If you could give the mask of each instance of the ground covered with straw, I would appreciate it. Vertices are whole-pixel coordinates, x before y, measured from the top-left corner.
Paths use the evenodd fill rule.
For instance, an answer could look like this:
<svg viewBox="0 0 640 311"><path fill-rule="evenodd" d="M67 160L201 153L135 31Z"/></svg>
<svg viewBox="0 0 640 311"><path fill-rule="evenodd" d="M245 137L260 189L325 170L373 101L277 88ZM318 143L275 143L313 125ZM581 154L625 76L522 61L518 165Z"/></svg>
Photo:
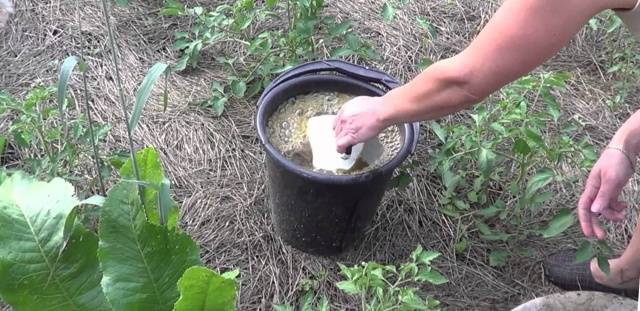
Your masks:
<svg viewBox="0 0 640 311"><path fill-rule="evenodd" d="M159 100L147 107L134 137L136 146L156 146L181 206L181 226L199 242L204 263L216 270L241 269L238 310L272 310L272 303L292 303L300 296L299 285L306 280L320 280L317 292L329 297L335 309L356 310L355 300L341 293L334 285L340 278L336 262L351 264L370 260L385 263L402 263L417 244L444 254L434 265L451 280L441 287L423 289L442 301L446 310L506 310L532 298L559 291L544 282L541 261L547 254L565 246L575 246L580 236L577 226L563 236L549 240L530 240L530 247L536 250L534 257L515 257L502 269L488 266L488 244L478 238L472 239L466 252L458 255L452 246L465 228L438 211L439 178L424 168L413 170L414 181L406 188L388 192L363 242L352 251L337 258L319 258L302 253L284 245L274 233L266 201L264 158L254 127L255 101L233 101L228 103L224 114L217 118L192 103L208 98L210 83L227 75L212 59L216 51L205 52L198 70L171 75L168 109L165 113ZM89 64L89 89L95 116L100 121L114 126L102 148L103 153L126 149L126 130L122 125L106 33L99 1L26 0L17 2L16 12L5 31L0 33L0 89L18 97L36 85L55 83L60 60L84 50ZM383 59L373 65L405 81L418 74L418 61L426 55L435 60L446 58L463 49L487 21L501 1L410 1L398 11L393 23L384 24L380 13L383 1L371 0L327 0L327 12L355 20L358 32L373 42ZM574 75L560 101L563 111L568 117L580 119L589 130L586 134L598 148L603 146L635 107L633 91L625 104L615 109L608 108L607 100L614 96L614 80L606 74L612 53L625 47L624 36L605 36L604 31L585 28L561 53L543 66L543 70L567 70ZM159 16L160 1L132 1L128 7L115 9L112 15L120 48L124 86L127 94L132 94L149 67L157 61L173 62L180 56L171 47L175 30L185 26ZM557 193L548 209L576 206L579 187L557 187ZM636 213L631 211L628 222L610 228L612 242L618 250L628 241ZM424 125L420 144L412 159L425 163L436 142L428 128ZM415 16L424 17L436 27L438 37L426 46L420 44L427 33L415 26ZM637 203L637 185L634 180L624 193L634 211ZM80 95L80 80L73 80L73 95ZM465 121L468 116L461 114L449 118L449 122ZM217 1L196 1L206 6L215 6Z"/></svg>

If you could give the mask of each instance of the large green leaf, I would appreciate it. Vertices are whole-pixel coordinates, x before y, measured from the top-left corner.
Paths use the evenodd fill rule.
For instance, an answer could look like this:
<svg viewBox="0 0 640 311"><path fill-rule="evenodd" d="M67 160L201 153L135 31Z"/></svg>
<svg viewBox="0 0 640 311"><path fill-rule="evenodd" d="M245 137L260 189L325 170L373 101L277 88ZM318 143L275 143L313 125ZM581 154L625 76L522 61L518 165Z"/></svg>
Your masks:
<svg viewBox="0 0 640 311"><path fill-rule="evenodd" d="M61 179L56 178L47 183L34 180L19 173L15 173L0 185L0 255L0 297L16 310L110 310L100 287L101 276L96 255L98 242L94 235L76 224L66 242L64 238L65 223L75 206L79 203L75 196L73 186Z"/></svg>
<svg viewBox="0 0 640 311"><path fill-rule="evenodd" d="M137 182L123 181L112 188L102 208L99 232L100 241L98 255L103 273L102 286L107 298L115 310L171 310L179 295L176 284L186 269L195 265L200 265L198 245L187 235L179 232L177 228L171 229L153 224L146 221L137 191Z"/></svg>
<svg viewBox="0 0 640 311"><path fill-rule="evenodd" d="M163 185L164 175L164 171L158 154L152 146L141 150L136 153L136 159L141 181L150 185L144 187L143 191L144 209L149 221L154 224L165 224L160 220L166 220L167 227L172 228L176 227L179 212L177 205L166 192L159 194L158 189L168 188L168 180L164 182L167 184ZM121 177L127 179L135 179L135 175L133 171L131 160L129 158L120 169ZM161 219L159 212L164 212L166 216Z"/></svg>
<svg viewBox="0 0 640 311"><path fill-rule="evenodd" d="M231 279L227 279L205 267L190 267L184 274L178 283L181 296L175 305L175 311L231 311L235 310L235 300L236 294L235 281Z"/></svg>
<svg viewBox="0 0 640 311"><path fill-rule="evenodd" d="M144 78L136 94L136 99L133 111L130 117L129 124L132 133L134 131L141 116L143 109L147 102L151 94L153 87L156 82L165 71L168 67L168 65L163 63L156 63L148 72ZM166 91L163 97L163 101L166 102Z"/></svg>

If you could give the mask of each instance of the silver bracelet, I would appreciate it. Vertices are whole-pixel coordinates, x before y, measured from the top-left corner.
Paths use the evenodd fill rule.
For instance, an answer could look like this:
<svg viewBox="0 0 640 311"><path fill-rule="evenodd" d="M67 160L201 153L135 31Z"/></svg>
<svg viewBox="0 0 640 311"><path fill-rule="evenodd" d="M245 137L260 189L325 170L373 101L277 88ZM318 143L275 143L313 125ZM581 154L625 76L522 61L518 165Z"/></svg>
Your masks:
<svg viewBox="0 0 640 311"><path fill-rule="evenodd" d="M627 159L629 162L633 171L635 172L635 157L633 156L620 145L610 145L605 148L607 149L611 149L620 151Z"/></svg>

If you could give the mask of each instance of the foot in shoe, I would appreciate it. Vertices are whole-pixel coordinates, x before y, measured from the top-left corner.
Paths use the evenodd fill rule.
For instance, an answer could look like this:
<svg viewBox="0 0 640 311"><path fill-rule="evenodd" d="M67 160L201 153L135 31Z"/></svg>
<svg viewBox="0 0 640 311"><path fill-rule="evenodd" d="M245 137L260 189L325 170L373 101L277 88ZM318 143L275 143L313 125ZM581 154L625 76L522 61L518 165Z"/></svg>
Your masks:
<svg viewBox="0 0 640 311"><path fill-rule="evenodd" d="M600 270L595 257L590 263L590 267L593 278L599 283L608 287L624 289L637 288L640 274L637 269L630 268L622 264L621 260L618 258L609 260L610 271L609 276Z"/></svg>

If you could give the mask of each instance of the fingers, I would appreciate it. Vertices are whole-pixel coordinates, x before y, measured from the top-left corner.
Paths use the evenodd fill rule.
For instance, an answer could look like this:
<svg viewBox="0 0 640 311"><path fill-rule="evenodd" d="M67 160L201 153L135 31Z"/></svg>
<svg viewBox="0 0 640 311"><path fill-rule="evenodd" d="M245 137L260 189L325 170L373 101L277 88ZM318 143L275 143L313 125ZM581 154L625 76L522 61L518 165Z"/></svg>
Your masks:
<svg viewBox="0 0 640 311"><path fill-rule="evenodd" d="M619 201L610 205L610 209L611 208L614 210L619 212L622 211L627 210L625 209L629 206L624 202Z"/></svg>
<svg viewBox="0 0 640 311"><path fill-rule="evenodd" d="M618 222L624 219L625 215L625 211L623 210L619 211L615 210L612 208L608 208L604 210L603 209L602 216L605 218L611 221Z"/></svg>
<svg viewBox="0 0 640 311"><path fill-rule="evenodd" d="M592 216L591 209L592 203L597 196L600 184L598 174L591 174L588 179L583 193L580 198L578 205L578 215L581 226L583 232L586 237L591 237L595 234L592 225Z"/></svg>
<svg viewBox="0 0 640 311"><path fill-rule="evenodd" d="M598 220L596 217L592 217L591 220L591 226L595 235L597 239L602 240L603 240L606 238L606 234L605 232L600 225Z"/></svg>
<svg viewBox="0 0 640 311"><path fill-rule="evenodd" d="M334 120L333 124L333 128L336 134L340 133L339 132L338 130L339 128L339 127L343 121L342 117L343 115L343 109L340 109L337 114L335 119Z"/></svg>
<svg viewBox="0 0 640 311"><path fill-rule="evenodd" d="M337 152L341 153L345 153L347 148L347 147L352 146L358 143L357 139L356 138L353 134L348 134L338 137L338 138L336 142Z"/></svg>

